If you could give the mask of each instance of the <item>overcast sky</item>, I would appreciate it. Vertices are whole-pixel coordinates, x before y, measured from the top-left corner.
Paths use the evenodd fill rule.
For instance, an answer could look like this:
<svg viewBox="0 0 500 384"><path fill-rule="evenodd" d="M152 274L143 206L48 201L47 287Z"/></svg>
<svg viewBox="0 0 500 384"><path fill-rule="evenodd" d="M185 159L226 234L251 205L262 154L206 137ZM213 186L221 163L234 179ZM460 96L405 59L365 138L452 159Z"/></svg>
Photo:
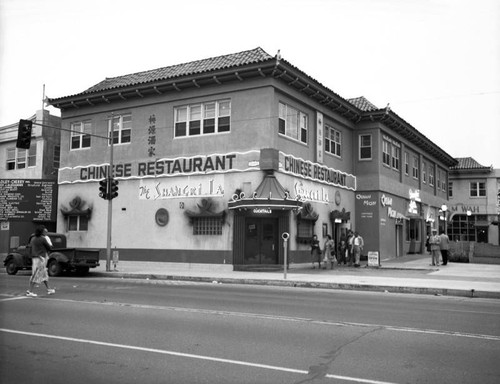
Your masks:
<svg viewBox="0 0 500 384"><path fill-rule="evenodd" d="M472 157L483 165L500 167L500 0L161 0L0 0L0 127L31 116L42 107L43 85L47 96L53 98L78 93L107 78L260 47L273 56L280 48L282 57L344 98L364 96L381 109L390 103L392 110L453 157ZM51 113L59 115L58 109L50 108Z"/></svg>

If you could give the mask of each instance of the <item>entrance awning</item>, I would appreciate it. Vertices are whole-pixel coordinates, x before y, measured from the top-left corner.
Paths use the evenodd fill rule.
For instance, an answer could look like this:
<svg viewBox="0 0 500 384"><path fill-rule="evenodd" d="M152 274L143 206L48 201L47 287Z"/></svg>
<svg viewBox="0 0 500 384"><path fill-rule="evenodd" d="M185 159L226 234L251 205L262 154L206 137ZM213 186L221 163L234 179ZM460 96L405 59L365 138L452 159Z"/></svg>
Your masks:
<svg viewBox="0 0 500 384"><path fill-rule="evenodd" d="M251 197L247 197L242 193L240 196L234 195L231 201L229 201L228 206L229 210L239 209L247 209L262 208L274 210L297 210L302 208L303 201L296 199L290 199L289 194L285 189L278 181L274 175L270 174L266 174L266 175Z"/></svg>

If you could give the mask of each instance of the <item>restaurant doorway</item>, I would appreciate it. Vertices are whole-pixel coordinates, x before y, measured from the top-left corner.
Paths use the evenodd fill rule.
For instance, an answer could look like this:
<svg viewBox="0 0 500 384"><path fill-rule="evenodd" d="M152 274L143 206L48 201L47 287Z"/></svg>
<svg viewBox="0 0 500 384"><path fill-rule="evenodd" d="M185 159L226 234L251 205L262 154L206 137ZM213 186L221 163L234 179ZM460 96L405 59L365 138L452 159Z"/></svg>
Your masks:
<svg viewBox="0 0 500 384"><path fill-rule="evenodd" d="M278 264L279 260L279 249L278 218L261 218L247 217L245 220L245 239L244 260L244 264Z"/></svg>

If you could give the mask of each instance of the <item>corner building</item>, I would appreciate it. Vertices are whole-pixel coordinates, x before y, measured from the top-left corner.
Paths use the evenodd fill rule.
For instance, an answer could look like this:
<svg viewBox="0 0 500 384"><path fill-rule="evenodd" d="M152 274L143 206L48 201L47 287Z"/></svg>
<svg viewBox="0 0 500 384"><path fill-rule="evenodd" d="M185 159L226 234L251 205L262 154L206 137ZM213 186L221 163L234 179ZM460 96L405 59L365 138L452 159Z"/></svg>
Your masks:
<svg viewBox="0 0 500 384"><path fill-rule="evenodd" d="M105 137L113 132L113 177L119 181L119 196L112 201L112 248L119 251L120 259L194 263L227 264L237 269L283 264L286 244L288 261L310 262L310 240L315 233L322 243L329 233L337 240L349 229L358 230L365 239L365 251L378 251L390 257L421 249L423 234L440 206L447 201L447 169L456 161L390 110L376 108L363 97L347 101L279 56L274 57L258 49L107 79L80 93L50 100L51 104L61 109L63 128L61 143L61 167L59 173L59 207L58 230L67 233L69 244L80 247L106 247L107 202L98 196L99 182L110 173L110 147ZM422 181L423 162L434 175L433 184ZM418 159L418 175L412 174L413 158ZM287 243L282 239L285 232L290 235ZM83 215L85 226L78 226Z"/></svg>

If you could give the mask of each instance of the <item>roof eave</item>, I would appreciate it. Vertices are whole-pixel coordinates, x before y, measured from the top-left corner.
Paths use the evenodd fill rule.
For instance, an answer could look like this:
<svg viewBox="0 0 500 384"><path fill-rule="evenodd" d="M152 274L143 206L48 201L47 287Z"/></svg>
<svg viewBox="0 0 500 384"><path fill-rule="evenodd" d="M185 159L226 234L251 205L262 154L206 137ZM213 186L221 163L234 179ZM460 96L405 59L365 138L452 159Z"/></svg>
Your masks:
<svg viewBox="0 0 500 384"><path fill-rule="evenodd" d="M429 139L410 124L389 109L386 108L373 111L364 112L361 120L366 121L379 122L418 146L426 150L426 152L440 160L449 168L458 164L458 161L435 144Z"/></svg>

